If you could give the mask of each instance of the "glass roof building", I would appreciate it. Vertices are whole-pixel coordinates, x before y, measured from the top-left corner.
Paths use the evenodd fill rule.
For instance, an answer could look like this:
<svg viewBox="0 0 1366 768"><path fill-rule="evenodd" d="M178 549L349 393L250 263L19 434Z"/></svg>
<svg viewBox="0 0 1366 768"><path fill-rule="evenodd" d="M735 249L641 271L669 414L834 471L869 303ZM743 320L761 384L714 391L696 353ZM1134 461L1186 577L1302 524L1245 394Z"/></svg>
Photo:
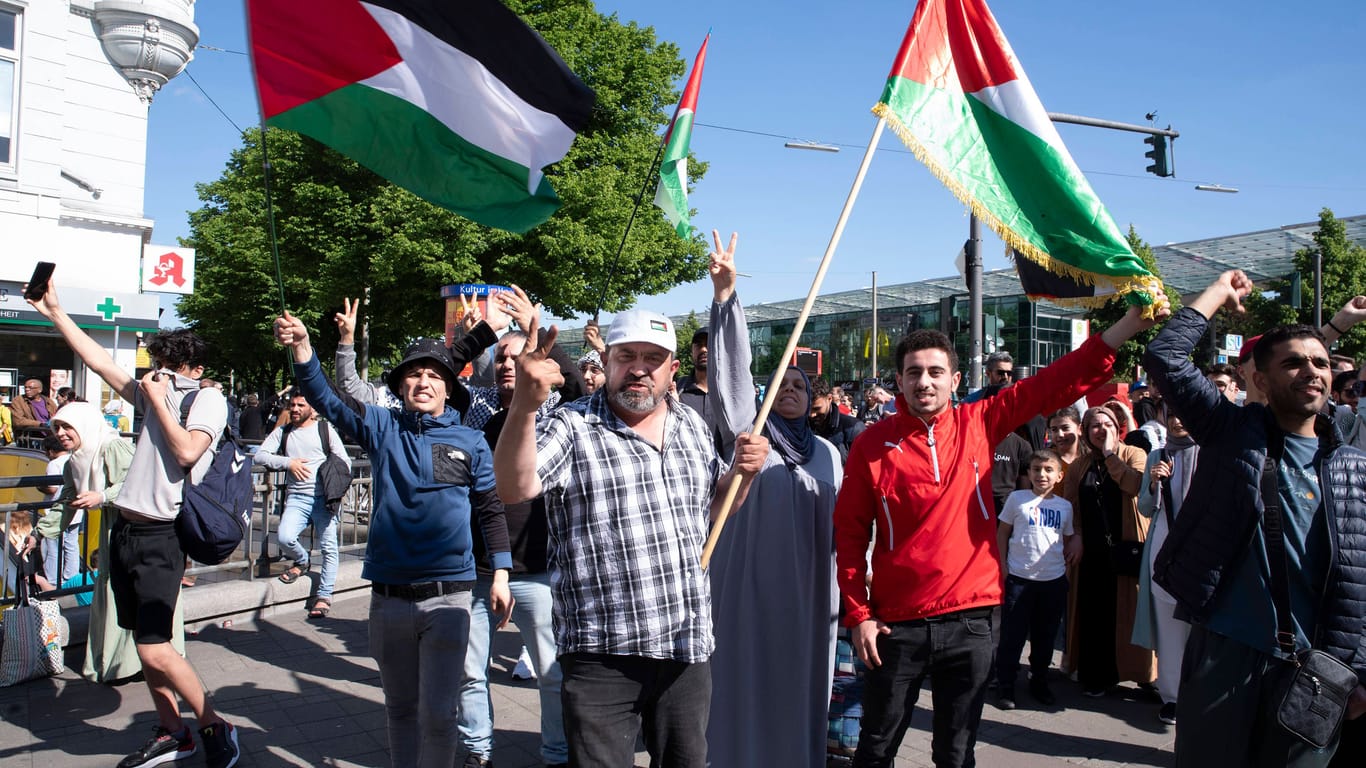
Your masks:
<svg viewBox="0 0 1366 768"><path fill-rule="evenodd" d="M1225 270L1241 268L1258 284L1292 273L1294 252L1312 245L1318 221L1247 233L1152 247L1166 286L1184 296L1199 292ZM1001 348L1011 352L1017 368L1045 366L1078 345L1090 333L1080 311L1046 302L1031 302L1026 298L1013 268L983 273L984 355ZM894 367L890 355L900 337L913 328L939 328L955 339L961 359L967 360L969 299L963 276L955 276L878 287L877 360L880 377L889 379ZM821 295L816 299L799 346L822 350L822 375L832 382L860 381L872 375L873 353L871 288ZM806 297L789 300L745 305L757 373L771 372L785 347ZM1366 246L1366 215L1341 218L1349 240ZM578 349L582 332L575 330L564 333L562 341L569 349ZM705 322L705 308L696 313Z"/></svg>

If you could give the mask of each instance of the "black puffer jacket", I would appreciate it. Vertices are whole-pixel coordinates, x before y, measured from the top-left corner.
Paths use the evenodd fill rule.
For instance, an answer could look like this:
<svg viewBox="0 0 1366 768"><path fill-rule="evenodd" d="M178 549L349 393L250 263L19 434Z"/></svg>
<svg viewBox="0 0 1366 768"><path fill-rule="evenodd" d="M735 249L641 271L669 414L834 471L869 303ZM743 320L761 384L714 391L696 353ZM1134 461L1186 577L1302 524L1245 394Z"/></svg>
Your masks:
<svg viewBox="0 0 1366 768"><path fill-rule="evenodd" d="M841 461L847 461L849 449L854 439L865 430L865 424L855 417L841 413L835 405L831 404L829 412L822 416L811 416L810 421L810 426L816 434L832 443L839 450Z"/></svg>
<svg viewBox="0 0 1366 768"><path fill-rule="evenodd" d="M1262 513L1260 481L1270 429L1278 429L1268 408L1256 403L1241 408L1227 401L1190 361L1190 353L1206 331L1208 321L1198 312L1187 307L1175 315L1148 347L1143 362L1153 382L1201 447L1201 459L1181 512L1155 563L1153 579L1175 598L1185 613L1197 623L1208 617L1213 600L1220 594L1221 580L1247 554ZM1331 452L1318 469L1332 543L1329 571L1313 644L1346 662L1366 681L1366 454L1341 444L1327 419L1320 417L1316 430Z"/></svg>

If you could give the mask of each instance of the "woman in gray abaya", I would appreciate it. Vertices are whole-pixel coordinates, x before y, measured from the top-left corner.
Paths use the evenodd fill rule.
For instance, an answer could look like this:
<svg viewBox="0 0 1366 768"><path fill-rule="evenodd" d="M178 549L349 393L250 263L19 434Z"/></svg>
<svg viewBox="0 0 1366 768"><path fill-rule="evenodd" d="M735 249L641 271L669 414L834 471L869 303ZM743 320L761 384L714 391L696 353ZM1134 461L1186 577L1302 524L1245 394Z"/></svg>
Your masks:
<svg viewBox="0 0 1366 768"><path fill-rule="evenodd" d="M711 558L712 614L717 648L711 659L713 691L708 732L708 755L711 768L817 768L824 766L837 608L833 561L832 520L836 494L842 473L838 449L809 430L808 421L812 388L801 369L787 368L764 433L773 448L742 505L727 521ZM726 454L730 451L737 434L749 431L756 416L749 339L743 311L735 294L734 235L724 251L717 233L710 269L715 291L710 323L709 399L718 413Z"/></svg>

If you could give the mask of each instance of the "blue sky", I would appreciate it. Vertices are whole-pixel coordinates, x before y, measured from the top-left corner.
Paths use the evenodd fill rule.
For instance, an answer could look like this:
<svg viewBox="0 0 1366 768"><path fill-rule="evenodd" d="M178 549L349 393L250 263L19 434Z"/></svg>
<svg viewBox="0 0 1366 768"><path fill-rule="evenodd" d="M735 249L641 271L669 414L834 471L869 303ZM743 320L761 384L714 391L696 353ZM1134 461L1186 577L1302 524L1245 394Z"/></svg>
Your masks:
<svg viewBox="0 0 1366 768"><path fill-rule="evenodd" d="M1060 125L1064 141L1121 228L1133 224L1151 244L1194 240L1314 220L1325 205L1341 216L1366 213L1366 145L1360 138L1366 107L1350 94L1366 79L1366 57L1360 54L1360 31L1366 28L1366 4L1333 1L1296 11L1292 4L1267 2L1117 3L1071 0L1025 3L1000 0L991 7L1047 110L1140 124L1151 110L1183 135L1174 143L1176 179L1159 179L1145 173L1143 135ZM711 39L691 150L711 167L690 198L699 230L739 231L740 295L747 304L805 297L876 122L871 113L914 9L914 2L715 1L604 0L597 9L654 29L691 59L710 27ZM235 53L247 50L242 2L216 0L195 5L202 46L186 72L172 82L156 97L150 111L146 214L156 220L154 241L165 244L189 233L186 212L199 206L193 184L220 176L239 132L259 119L247 57ZM880 286L951 274L969 224L965 210L889 133L885 133L821 292L867 287L876 269ZM705 281L640 299L638 305L672 314L707 307L711 286ZM784 149L782 137L840 145L839 154ZM983 246L988 269L1008 266L1000 241L988 233ZM1238 195L1195 191L1197 182L1237 187Z"/></svg>

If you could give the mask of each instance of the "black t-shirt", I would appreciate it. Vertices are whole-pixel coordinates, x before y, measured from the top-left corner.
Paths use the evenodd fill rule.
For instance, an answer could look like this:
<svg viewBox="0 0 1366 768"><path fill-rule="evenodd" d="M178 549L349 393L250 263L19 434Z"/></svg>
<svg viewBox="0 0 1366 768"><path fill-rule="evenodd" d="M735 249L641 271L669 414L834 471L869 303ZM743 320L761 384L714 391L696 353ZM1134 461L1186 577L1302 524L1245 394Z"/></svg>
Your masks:
<svg viewBox="0 0 1366 768"><path fill-rule="evenodd" d="M998 514L1003 507L1005 500L1011 493L1019 488L1018 481L1020 476L1028 472L1028 460L1034 449L1019 434L1011 433L995 447L991 476L993 492Z"/></svg>

